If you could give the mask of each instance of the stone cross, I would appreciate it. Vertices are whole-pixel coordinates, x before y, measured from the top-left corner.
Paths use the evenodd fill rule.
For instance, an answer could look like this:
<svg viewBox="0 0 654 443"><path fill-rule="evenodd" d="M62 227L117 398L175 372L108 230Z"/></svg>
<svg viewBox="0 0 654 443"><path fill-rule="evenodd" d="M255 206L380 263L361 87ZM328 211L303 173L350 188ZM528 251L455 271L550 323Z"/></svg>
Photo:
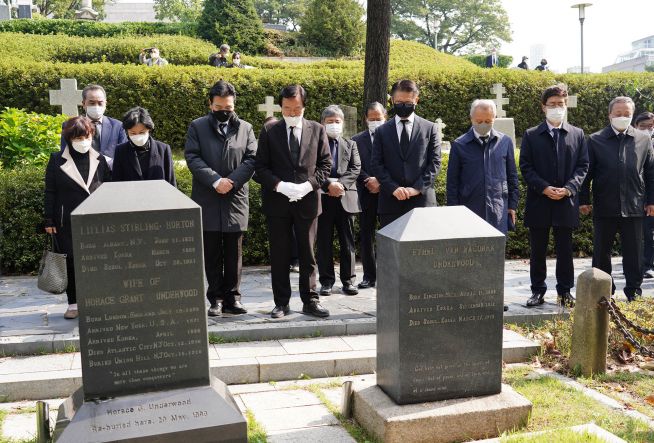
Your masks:
<svg viewBox="0 0 654 443"><path fill-rule="evenodd" d="M569 109L573 109L577 107L578 105L578 100L577 102L578 97L575 95L570 95L572 96L568 96L567 108ZM564 119L565 122L569 121L568 120L568 112L566 112Z"/></svg>
<svg viewBox="0 0 654 443"><path fill-rule="evenodd" d="M440 117L435 121L437 129L437 134L438 136L440 141L443 141L444 139L443 129L447 127L447 125L443 122L441 118Z"/></svg>
<svg viewBox="0 0 654 443"><path fill-rule="evenodd" d="M266 112L266 118L273 117L276 112L281 112L281 107L274 103L274 97L270 96L265 96L265 104L258 104L258 112Z"/></svg>
<svg viewBox="0 0 654 443"><path fill-rule="evenodd" d="M497 111L497 117L502 118L506 117L506 111L502 109L502 106L509 103L509 99L503 97L503 94L506 93L506 90L501 83L497 83L493 85L491 89L490 88L491 93L496 95L496 98L492 100L496 103Z"/></svg>
<svg viewBox="0 0 654 443"><path fill-rule="evenodd" d="M61 90L49 90L49 100L51 105L62 107L62 113L72 117L79 116L78 106L82 104L82 90L77 89L77 79L60 79Z"/></svg>

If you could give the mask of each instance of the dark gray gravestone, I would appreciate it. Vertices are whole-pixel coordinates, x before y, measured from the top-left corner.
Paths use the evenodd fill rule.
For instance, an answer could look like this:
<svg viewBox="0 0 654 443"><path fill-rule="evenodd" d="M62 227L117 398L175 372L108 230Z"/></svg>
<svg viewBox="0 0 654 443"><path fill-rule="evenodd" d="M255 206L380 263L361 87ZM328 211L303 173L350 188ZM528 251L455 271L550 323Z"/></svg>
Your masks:
<svg viewBox="0 0 654 443"><path fill-rule="evenodd" d="M464 206L415 209L377 232L378 270L377 299L377 383L397 404L404 404L493 394L501 392L503 294L505 236Z"/></svg>
<svg viewBox="0 0 654 443"><path fill-rule="evenodd" d="M222 382L210 378L204 292L201 210L194 202L165 181L105 183L73 212L71 217L79 313L80 349L82 357L83 392L76 393L60 410L58 442L94 441L167 442L179 441L181 434L195 442L246 441L246 423Z"/></svg>

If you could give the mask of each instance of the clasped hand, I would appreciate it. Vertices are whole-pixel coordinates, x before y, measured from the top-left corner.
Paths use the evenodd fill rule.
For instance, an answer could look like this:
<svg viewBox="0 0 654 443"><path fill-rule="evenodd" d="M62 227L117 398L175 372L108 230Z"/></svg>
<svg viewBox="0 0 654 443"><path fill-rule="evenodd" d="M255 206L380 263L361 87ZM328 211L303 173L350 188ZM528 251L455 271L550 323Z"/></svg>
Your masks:
<svg viewBox="0 0 654 443"><path fill-rule="evenodd" d="M296 202L300 200L314 189L312 186L307 180L306 182L299 184L288 182L279 182L276 188L276 191L281 193L287 197L290 202Z"/></svg>
<svg viewBox="0 0 654 443"><path fill-rule="evenodd" d="M563 198L568 196L568 190L565 188L558 188L550 186L548 186L543 192L544 195L553 200L559 200Z"/></svg>

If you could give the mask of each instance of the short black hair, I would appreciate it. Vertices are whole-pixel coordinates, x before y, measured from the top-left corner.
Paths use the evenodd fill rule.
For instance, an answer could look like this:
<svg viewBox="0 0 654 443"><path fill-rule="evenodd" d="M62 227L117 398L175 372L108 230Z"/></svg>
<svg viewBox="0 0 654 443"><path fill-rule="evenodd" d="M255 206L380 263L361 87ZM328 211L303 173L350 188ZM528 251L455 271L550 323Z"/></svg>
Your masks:
<svg viewBox="0 0 654 443"><path fill-rule="evenodd" d="M416 83L411 80L405 79L397 82L392 86L391 91L391 95L399 91L412 93L419 96L419 89Z"/></svg>
<svg viewBox="0 0 654 443"><path fill-rule="evenodd" d="M635 117L633 125L636 126L641 122L647 120L654 119L654 113L645 111L647 112L641 112L638 116Z"/></svg>
<svg viewBox="0 0 654 443"><path fill-rule="evenodd" d="M125 131L127 131L135 126L140 123L150 130L154 130L155 126L153 121L149 113L145 108L139 107L135 107L130 109L123 115L122 120L122 124Z"/></svg>
<svg viewBox="0 0 654 443"><path fill-rule="evenodd" d="M302 102L303 107L306 106L306 102L307 94L305 90L302 86L298 84L290 85L285 87L280 91L279 98L279 103L280 107L284 98L291 98L299 96Z"/></svg>
<svg viewBox="0 0 654 443"><path fill-rule="evenodd" d="M563 97L567 102L568 94L568 90L567 85L563 83L560 83L549 87L544 90L541 97L541 102L544 106L548 99L555 96Z"/></svg>
<svg viewBox="0 0 654 443"><path fill-rule="evenodd" d="M375 101L368 103L365 110L365 115L363 116L367 117L368 113L371 111L376 110L380 111L383 115L387 115L387 111L385 107L380 103L376 101Z"/></svg>
<svg viewBox="0 0 654 443"><path fill-rule="evenodd" d="M87 99L86 98L88 94L88 92L93 91L101 91L105 97L106 100L107 95L105 90L101 85L95 84L91 84L82 89L82 97L83 101Z"/></svg>
<svg viewBox="0 0 654 443"><path fill-rule="evenodd" d="M62 128L62 135L67 144L71 145L73 139L81 137L89 138L95 134L95 126L87 116L77 116L77 117L73 117L65 121Z"/></svg>
<svg viewBox="0 0 654 443"><path fill-rule="evenodd" d="M232 84L223 80L220 80L212 86L209 92L208 97L211 103L215 97L226 97L231 96L236 99L236 90Z"/></svg>

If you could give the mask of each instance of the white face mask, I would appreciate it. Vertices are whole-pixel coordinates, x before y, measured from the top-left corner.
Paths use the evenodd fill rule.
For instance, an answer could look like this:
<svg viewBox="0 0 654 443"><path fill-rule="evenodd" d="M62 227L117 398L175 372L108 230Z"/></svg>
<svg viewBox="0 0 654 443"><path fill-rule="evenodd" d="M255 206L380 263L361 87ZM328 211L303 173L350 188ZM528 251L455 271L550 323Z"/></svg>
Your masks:
<svg viewBox="0 0 654 443"><path fill-rule="evenodd" d="M131 135L129 137L133 144L140 147L144 146L148 141L149 139L149 132L147 132L143 134Z"/></svg>
<svg viewBox="0 0 654 443"><path fill-rule="evenodd" d="M567 109L564 107L558 107L554 108L546 108L546 117L549 122L555 125L560 124L563 120L566 114Z"/></svg>
<svg viewBox="0 0 654 443"><path fill-rule="evenodd" d="M86 112L87 116L93 120L97 120L101 119L104 114L106 107L102 106L91 105L86 107Z"/></svg>
<svg viewBox="0 0 654 443"><path fill-rule="evenodd" d="M611 124L616 130L621 132L627 129L630 125L632 118L633 117L614 117L612 118L611 119Z"/></svg>
<svg viewBox="0 0 654 443"><path fill-rule="evenodd" d="M88 152L91 149L92 145L92 140L93 139L89 138L88 139L78 140L73 140L72 143L72 147L78 152L84 154Z"/></svg>
<svg viewBox="0 0 654 443"><path fill-rule="evenodd" d="M369 131L372 133L374 133L378 127L379 127L385 123L384 121L368 121L367 123Z"/></svg>
<svg viewBox="0 0 654 443"><path fill-rule="evenodd" d="M341 123L331 123L325 125L326 130L328 137L335 139L342 135L343 131L343 124Z"/></svg>
<svg viewBox="0 0 654 443"><path fill-rule="evenodd" d="M284 119L286 123L287 127L296 127L301 123L303 116L303 114L302 114L298 116L283 116Z"/></svg>

